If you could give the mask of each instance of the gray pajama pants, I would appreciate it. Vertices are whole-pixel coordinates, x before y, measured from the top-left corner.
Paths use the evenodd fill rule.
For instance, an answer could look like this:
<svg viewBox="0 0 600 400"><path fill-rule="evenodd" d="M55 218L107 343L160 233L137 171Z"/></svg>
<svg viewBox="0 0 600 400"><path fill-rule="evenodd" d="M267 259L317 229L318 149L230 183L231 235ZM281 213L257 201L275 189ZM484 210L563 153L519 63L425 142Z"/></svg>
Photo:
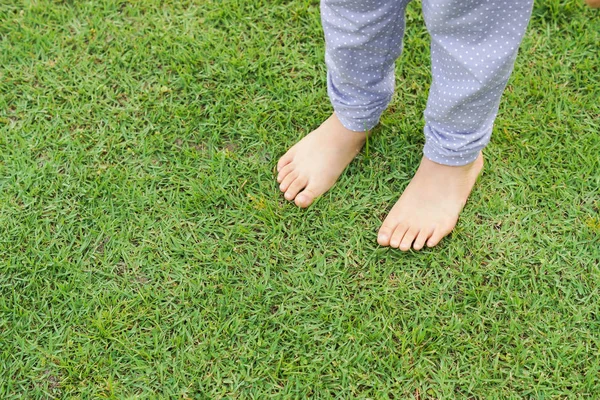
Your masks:
<svg viewBox="0 0 600 400"><path fill-rule="evenodd" d="M533 0L422 0L424 20L431 37L432 82L425 112L425 139L424 155L431 160L444 165L464 165L474 161L490 139L501 96L512 71L517 52L531 14ZM392 97L395 85L394 62L401 54L405 24L404 13L409 0L321 0L321 16L326 42L327 87L329 96L337 116L345 127L354 131L368 131L375 126Z"/></svg>

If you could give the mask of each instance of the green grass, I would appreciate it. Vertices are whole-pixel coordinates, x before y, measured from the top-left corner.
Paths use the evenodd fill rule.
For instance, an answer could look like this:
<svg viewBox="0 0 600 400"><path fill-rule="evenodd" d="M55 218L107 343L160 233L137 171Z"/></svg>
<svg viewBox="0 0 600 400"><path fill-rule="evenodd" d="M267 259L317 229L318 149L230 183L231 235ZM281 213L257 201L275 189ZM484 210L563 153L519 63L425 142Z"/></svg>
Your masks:
<svg viewBox="0 0 600 400"><path fill-rule="evenodd" d="M383 398L584 398L600 394L600 56L600 15L577 1L539 0L502 103L491 145L486 149L487 165L454 233L437 248L407 253L377 247L375 239L380 223L413 174L421 157L423 117L429 82L428 38L417 2L409 5L405 52L397 66L397 93L368 146L329 193L308 210L300 210L283 200L272 173L277 159L288 147L316 126L332 112L325 90L324 48L317 0L84 1L0 0L0 398Z"/></svg>

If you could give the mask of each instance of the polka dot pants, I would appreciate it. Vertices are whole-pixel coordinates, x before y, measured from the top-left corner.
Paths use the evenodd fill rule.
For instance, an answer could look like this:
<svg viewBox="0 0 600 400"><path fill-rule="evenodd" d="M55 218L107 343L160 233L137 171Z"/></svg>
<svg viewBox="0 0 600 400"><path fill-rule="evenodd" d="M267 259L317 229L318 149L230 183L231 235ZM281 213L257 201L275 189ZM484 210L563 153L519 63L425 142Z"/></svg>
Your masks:
<svg viewBox="0 0 600 400"><path fill-rule="evenodd" d="M431 160L444 165L464 165L474 161L479 153L489 142L501 95L512 71L517 52L531 14L533 0L422 0L424 19L431 38L432 82L425 114L425 138L424 155ZM394 62L402 52L405 23L404 14L409 0L321 0L321 17L325 35L328 93L337 116L346 128L356 131L369 130L375 126L392 97L395 85Z"/></svg>

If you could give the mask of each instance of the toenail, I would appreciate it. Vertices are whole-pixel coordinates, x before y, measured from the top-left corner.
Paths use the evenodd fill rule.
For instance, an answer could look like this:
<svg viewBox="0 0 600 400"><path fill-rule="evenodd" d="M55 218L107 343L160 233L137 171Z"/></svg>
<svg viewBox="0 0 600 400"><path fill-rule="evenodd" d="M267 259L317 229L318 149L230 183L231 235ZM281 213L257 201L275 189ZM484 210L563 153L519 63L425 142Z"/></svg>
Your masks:
<svg viewBox="0 0 600 400"><path fill-rule="evenodd" d="M309 202L309 200L306 196L302 195L298 195L296 198L296 204L301 207L306 207Z"/></svg>

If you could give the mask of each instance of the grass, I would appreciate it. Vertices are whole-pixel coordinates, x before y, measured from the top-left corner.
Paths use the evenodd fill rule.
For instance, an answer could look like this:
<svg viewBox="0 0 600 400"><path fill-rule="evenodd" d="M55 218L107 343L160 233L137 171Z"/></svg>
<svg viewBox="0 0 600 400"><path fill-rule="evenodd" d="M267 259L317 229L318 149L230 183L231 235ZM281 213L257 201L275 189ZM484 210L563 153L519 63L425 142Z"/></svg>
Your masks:
<svg viewBox="0 0 600 400"><path fill-rule="evenodd" d="M0 398L183 398L584 398L600 394L600 94L600 15L575 0L538 1L497 120L484 171L454 233L437 248L407 253L377 247L375 239L380 223L415 171L421 156L423 117L429 82L428 38L417 2L409 6L404 54L397 66L397 94L370 141L368 154L363 152L329 193L308 210L300 210L284 201L273 178L275 161L289 146L316 126L332 112L325 90L324 48L317 0L84 1L0 0Z"/></svg>

